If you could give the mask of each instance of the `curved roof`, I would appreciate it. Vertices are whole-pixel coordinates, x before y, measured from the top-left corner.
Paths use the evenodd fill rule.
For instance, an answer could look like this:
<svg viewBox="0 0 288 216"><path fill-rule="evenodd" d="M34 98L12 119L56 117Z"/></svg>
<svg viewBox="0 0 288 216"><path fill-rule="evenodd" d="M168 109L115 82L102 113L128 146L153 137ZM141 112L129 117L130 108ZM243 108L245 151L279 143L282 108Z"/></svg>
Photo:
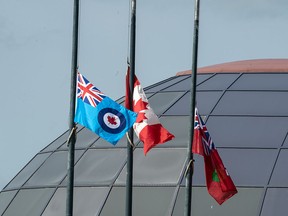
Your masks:
<svg viewBox="0 0 288 216"><path fill-rule="evenodd" d="M219 64L204 67L198 68L198 73L227 73L238 72L236 73L243 72L247 73L250 72L288 72L288 59L255 59L253 60L247 60L237 61ZM191 74L191 70L187 70L187 71L180 72L176 74L177 76Z"/></svg>
<svg viewBox="0 0 288 216"><path fill-rule="evenodd" d="M287 199L288 187L288 99L288 73L283 73L279 71L248 73L241 71L230 73L220 73L212 70L208 73L198 73L197 78L197 107L217 148L219 153L239 192L220 206L209 195L205 186L204 165L203 158L194 154L195 161L193 178L192 207L193 216L211 215L216 216L230 215L237 216L249 215L254 216L286 215L288 211ZM136 147L134 151L133 202L133 215L142 216L152 215L167 216L184 216L185 194L185 177L190 107L191 74L181 76L174 76L161 81L144 89L151 106L159 117L161 122L169 131L175 135L175 139L152 149L145 157L143 153L143 145L139 140L135 140ZM75 147L75 152L74 211L75 215L120 216L125 216L126 149L127 142L125 137L115 146L108 143L87 129L79 126L77 130L77 141ZM66 142L70 132L66 131L43 149L20 171L0 193L0 215L5 216L46 216L65 215L67 175L67 154L68 150ZM120 98L118 102L123 103L124 98Z"/></svg>

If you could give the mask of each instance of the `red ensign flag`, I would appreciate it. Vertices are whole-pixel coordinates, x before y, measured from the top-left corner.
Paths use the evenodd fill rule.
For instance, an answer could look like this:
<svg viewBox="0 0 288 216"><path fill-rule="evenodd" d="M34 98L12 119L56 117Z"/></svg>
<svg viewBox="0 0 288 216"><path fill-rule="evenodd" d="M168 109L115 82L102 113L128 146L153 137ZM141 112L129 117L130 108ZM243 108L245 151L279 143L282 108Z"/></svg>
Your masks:
<svg viewBox="0 0 288 216"><path fill-rule="evenodd" d="M220 205L238 192L221 159L217 150L207 130L206 126L198 113L197 107L195 111L194 136L192 150L192 152L203 156L204 157L206 180L206 184L209 193Z"/></svg>

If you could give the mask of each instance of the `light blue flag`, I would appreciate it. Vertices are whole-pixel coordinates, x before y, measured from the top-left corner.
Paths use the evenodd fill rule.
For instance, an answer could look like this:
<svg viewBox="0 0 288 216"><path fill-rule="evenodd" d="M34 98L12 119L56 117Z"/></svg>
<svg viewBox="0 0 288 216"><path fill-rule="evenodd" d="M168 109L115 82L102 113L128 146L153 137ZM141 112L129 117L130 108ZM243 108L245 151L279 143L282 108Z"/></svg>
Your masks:
<svg viewBox="0 0 288 216"><path fill-rule="evenodd" d="M78 72L77 87L77 105L75 115L74 122L80 124L94 132L107 141L115 145L125 134L133 125L137 117L137 113L131 111L120 105L105 95L94 86L82 75Z"/></svg>

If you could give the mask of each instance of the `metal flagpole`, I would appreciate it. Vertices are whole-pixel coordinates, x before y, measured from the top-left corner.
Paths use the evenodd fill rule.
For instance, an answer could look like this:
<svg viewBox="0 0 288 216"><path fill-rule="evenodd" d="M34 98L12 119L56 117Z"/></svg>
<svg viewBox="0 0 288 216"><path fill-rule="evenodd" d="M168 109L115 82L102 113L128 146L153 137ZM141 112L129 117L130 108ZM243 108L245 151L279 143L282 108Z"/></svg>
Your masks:
<svg viewBox="0 0 288 216"><path fill-rule="evenodd" d="M189 216L191 215L192 193L192 179L194 166L194 162L192 150L192 147L194 135L194 121L195 117L196 95L197 74L198 44L198 40L199 20L199 16L200 0L195 0L194 11L194 26L193 45L192 64L191 79L192 81L191 90L190 116L189 139L187 155L187 160L188 164L187 165L186 186L186 196L185 202L186 200L184 216Z"/></svg>
<svg viewBox="0 0 288 216"><path fill-rule="evenodd" d="M131 16L130 37L130 66L129 87L129 107L132 111L133 109L133 93L134 87L135 65L135 61L136 39L136 0L131 0ZM132 216L132 200L133 192L132 194L133 188L133 147L129 141L127 141L127 163L126 184L126 216ZM133 128L131 128L128 133L129 137L133 144Z"/></svg>
<svg viewBox="0 0 288 216"><path fill-rule="evenodd" d="M73 200L74 178L74 157L76 137L76 126L74 122L75 110L76 85L77 77L78 52L78 34L79 12L79 0L74 0L73 23L72 47L72 53L71 74L71 78L70 101L70 105L69 124L69 128L70 134L67 141L68 145L68 157L67 180L68 178L67 185L66 209L66 216L73 216Z"/></svg>

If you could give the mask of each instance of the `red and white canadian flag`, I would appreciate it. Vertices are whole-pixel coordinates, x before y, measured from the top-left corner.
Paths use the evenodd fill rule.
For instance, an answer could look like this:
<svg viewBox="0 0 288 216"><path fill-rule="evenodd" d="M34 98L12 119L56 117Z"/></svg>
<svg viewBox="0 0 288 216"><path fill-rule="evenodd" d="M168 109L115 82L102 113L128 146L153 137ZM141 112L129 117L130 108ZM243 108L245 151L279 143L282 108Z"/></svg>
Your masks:
<svg viewBox="0 0 288 216"><path fill-rule="evenodd" d="M144 147L144 154L146 155L149 150L158 144L162 144L174 138L174 135L169 132L168 130L163 127L159 120L159 119L150 106L147 98L141 86L139 81L135 75L134 80L133 103L133 111L139 114L135 122L133 128L136 134L143 143ZM129 108L129 81L130 67L128 67L126 78L126 93L125 104L126 108Z"/></svg>

